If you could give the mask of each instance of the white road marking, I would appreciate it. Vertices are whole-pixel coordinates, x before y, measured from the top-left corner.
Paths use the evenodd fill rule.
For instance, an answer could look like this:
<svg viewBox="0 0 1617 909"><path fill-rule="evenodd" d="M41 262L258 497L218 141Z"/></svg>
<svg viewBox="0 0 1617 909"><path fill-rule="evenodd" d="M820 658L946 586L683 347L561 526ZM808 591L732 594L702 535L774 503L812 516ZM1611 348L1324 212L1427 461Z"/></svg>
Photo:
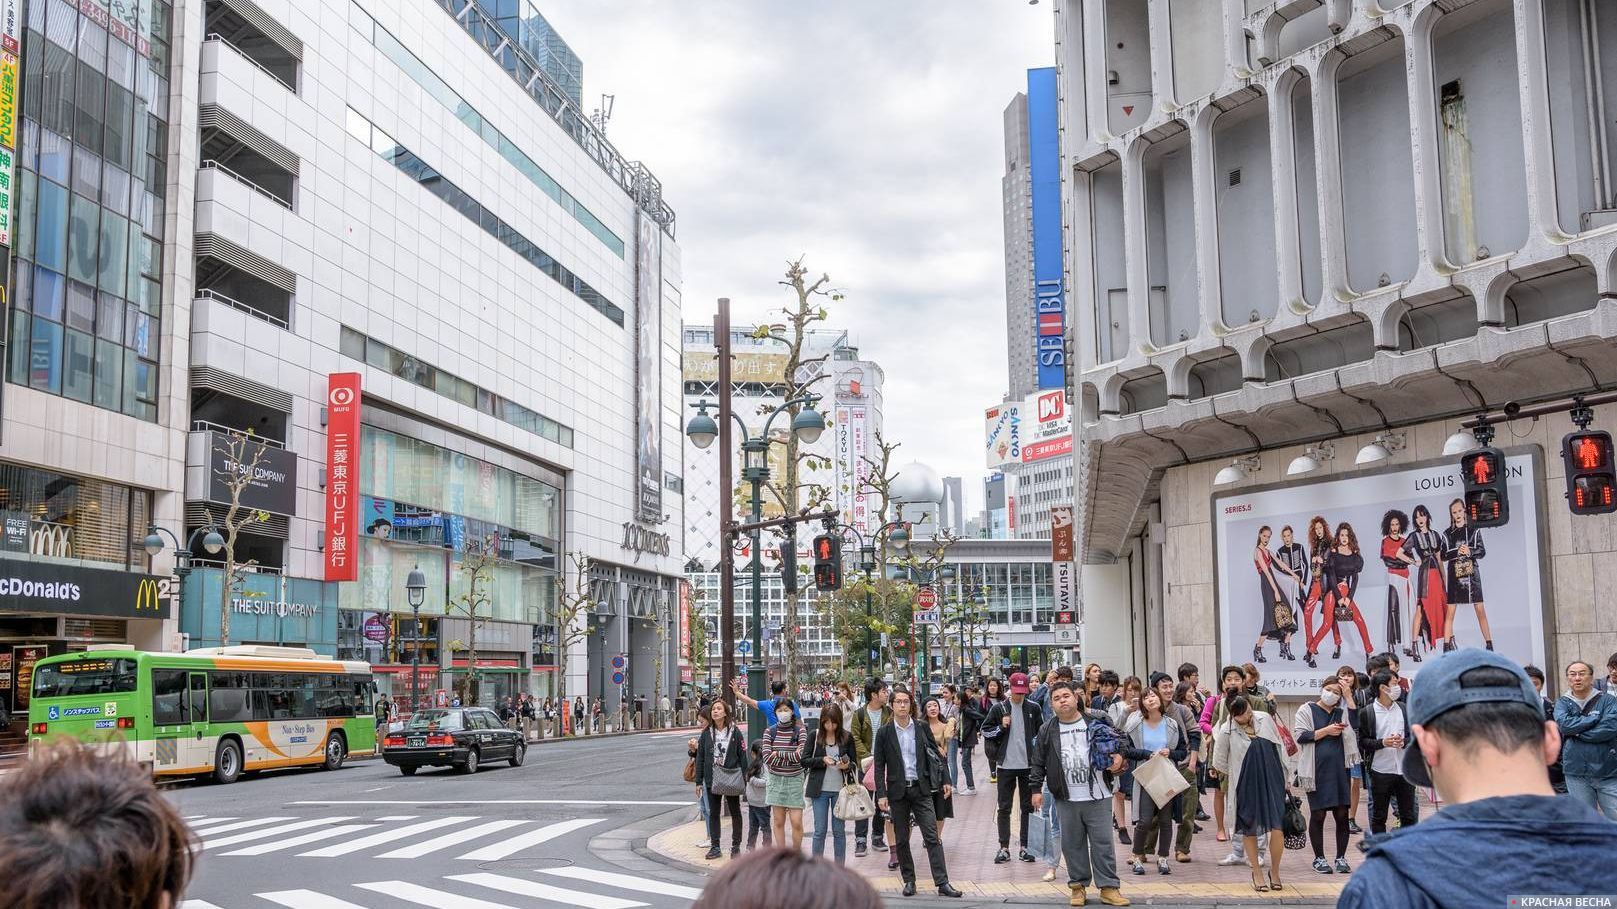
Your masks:
<svg viewBox="0 0 1617 909"><path fill-rule="evenodd" d="M219 833L293 820L291 817L268 817L234 822L204 830L193 830L200 836L206 836Z"/></svg>
<svg viewBox="0 0 1617 909"><path fill-rule="evenodd" d="M373 824L354 824L350 825L341 825L322 830L318 830L285 840L261 844L223 854L229 856L255 856L329 839L348 834L375 828Z"/></svg>
<svg viewBox="0 0 1617 909"><path fill-rule="evenodd" d="M618 888L682 898L695 899L701 896L702 889L652 880L635 876L576 866L547 869L536 869L541 873L569 879L601 884Z"/></svg>
<svg viewBox="0 0 1617 909"><path fill-rule="evenodd" d="M420 816L416 815L392 815L375 818L378 821L399 821L414 820Z"/></svg>
<svg viewBox="0 0 1617 909"><path fill-rule="evenodd" d="M528 821L514 820L503 820L489 822L447 834L381 854L378 858L416 858L461 843L513 827L524 825Z"/></svg>
<svg viewBox="0 0 1617 909"><path fill-rule="evenodd" d="M183 900L179 905L179 909L220 909L222 908L213 903L198 899Z"/></svg>
<svg viewBox="0 0 1617 909"><path fill-rule="evenodd" d="M188 824L194 828L214 824L221 823L238 819L239 816L223 816L217 817L199 816L185 818Z"/></svg>
<svg viewBox="0 0 1617 909"><path fill-rule="evenodd" d="M360 805L396 805L411 806L434 805L588 805L611 806L668 806L681 807L691 804L689 800L666 801L662 800L550 799L445 799L441 800L309 800L287 803L293 805L318 806Z"/></svg>
<svg viewBox="0 0 1617 909"><path fill-rule="evenodd" d="M514 894L555 902L565 903L585 909L634 909L648 905L643 902L567 889L524 879L489 873L451 875L447 879L473 884Z"/></svg>
<svg viewBox="0 0 1617 909"><path fill-rule="evenodd" d="M203 849L215 849L243 842L249 842L296 831L351 820L353 816L332 817L311 819L235 834L218 839L203 839Z"/></svg>
<svg viewBox="0 0 1617 909"><path fill-rule="evenodd" d="M604 819L582 818L550 824L529 832L506 839L459 856L460 859L483 861L503 859L520 851L583 828L602 822Z"/></svg>
<svg viewBox="0 0 1617 909"><path fill-rule="evenodd" d="M299 857L334 857L346 855L360 850L406 838L423 832L477 819L476 817L454 816L427 821L374 834L351 841L299 854Z"/></svg>
<svg viewBox="0 0 1617 909"><path fill-rule="evenodd" d="M438 909L449 907L456 909L515 909L507 904L484 901L397 880L371 883L359 883L357 887L379 893L395 900L401 900Z"/></svg>
<svg viewBox="0 0 1617 909"><path fill-rule="evenodd" d="M254 894L261 898L292 909L365 909L358 905L335 897L313 891L300 889L294 890Z"/></svg>

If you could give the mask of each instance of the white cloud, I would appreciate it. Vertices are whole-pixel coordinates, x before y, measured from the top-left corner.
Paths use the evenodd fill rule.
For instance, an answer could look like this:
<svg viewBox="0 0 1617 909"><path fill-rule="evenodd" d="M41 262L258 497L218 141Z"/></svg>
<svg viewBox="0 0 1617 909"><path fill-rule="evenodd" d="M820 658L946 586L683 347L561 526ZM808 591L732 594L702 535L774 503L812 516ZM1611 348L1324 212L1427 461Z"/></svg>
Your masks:
<svg viewBox="0 0 1617 909"><path fill-rule="evenodd" d="M602 92L617 96L608 135L626 156L647 162L678 215L687 322L706 322L717 296L733 298L737 321L763 318L789 300L778 282L787 260L800 255L849 294L832 316L886 372L887 435L904 444L900 456L967 479L968 499L980 506L982 409L999 401L1006 383L1001 198L1003 108L1026 87L1025 69L1053 61L1052 5L1010 0L749 0L546 0L541 10L584 61L586 108L594 108Z"/></svg>

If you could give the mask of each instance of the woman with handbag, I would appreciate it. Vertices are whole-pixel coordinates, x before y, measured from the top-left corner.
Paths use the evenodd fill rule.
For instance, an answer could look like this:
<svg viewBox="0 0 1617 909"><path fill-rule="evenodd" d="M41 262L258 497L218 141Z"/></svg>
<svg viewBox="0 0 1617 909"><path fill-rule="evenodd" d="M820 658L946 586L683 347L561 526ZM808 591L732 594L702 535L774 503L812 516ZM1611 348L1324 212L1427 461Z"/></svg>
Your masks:
<svg viewBox="0 0 1617 909"><path fill-rule="evenodd" d="M1229 701L1227 721L1216 729L1212 773L1228 780L1226 814L1234 819L1234 833L1243 838L1243 853L1250 870L1254 891L1283 890L1278 867L1284 851L1284 829L1287 797L1285 764L1279 732L1272 716L1255 709L1246 698L1237 697ZM1265 883L1260 868L1260 840L1265 840L1268 848L1269 874Z"/></svg>
<svg viewBox="0 0 1617 909"><path fill-rule="evenodd" d="M1473 606L1486 650L1494 649L1485 607L1478 561L1486 555L1480 532L1468 523L1463 501L1455 498L1450 506L1451 524L1444 532L1444 547L1443 556L1447 571L1447 586L1448 596L1444 624L1444 652L1456 649L1455 634L1455 614L1457 604L1469 604Z"/></svg>
<svg viewBox="0 0 1617 909"><path fill-rule="evenodd" d="M953 741L957 728L957 721L953 718L945 718L942 714L942 705L937 697L929 697L923 705L924 716L930 728L939 758L944 761L943 766L947 766L944 750L946 742ZM937 836L942 839L945 819L952 818L952 793L948 798L943 795L941 786L934 786L933 798Z"/></svg>
<svg viewBox="0 0 1617 909"><path fill-rule="evenodd" d="M1350 869L1345 857L1349 839L1350 767L1360 760L1354 727L1343 708L1340 679L1333 677L1325 683L1318 699L1297 709L1292 729L1300 748L1296 764L1298 788L1309 795L1309 837L1314 852L1313 869L1320 874L1333 874L1333 866L1324 858L1323 841L1325 817L1332 816L1335 822L1334 873L1348 874Z"/></svg>
<svg viewBox="0 0 1617 909"><path fill-rule="evenodd" d="M774 845L800 851L803 837L804 773L802 754L807 741L807 735L793 701L778 698L774 704L776 723L765 732L761 739L763 755L768 772L767 787L767 803L770 807ZM789 829L792 838L786 838Z"/></svg>
<svg viewBox="0 0 1617 909"><path fill-rule="evenodd" d="M1289 649L1289 638L1296 629L1296 622L1291 605L1277 578L1275 557L1269 549L1272 531L1268 524L1259 528L1252 558L1259 580L1261 630L1253 650L1253 661L1260 663L1267 662L1263 652L1265 643L1271 640L1279 642L1279 655L1283 658L1294 659Z"/></svg>
<svg viewBox="0 0 1617 909"><path fill-rule="evenodd" d="M851 767L855 753L852 736L843 726L843 713L834 701L822 709L815 732L803 749L802 764L806 769L807 779L804 795L811 802L814 821L811 853L816 857L823 857L828 830L832 835L835 861L844 865L846 857L846 822L835 813L842 788L855 779Z"/></svg>
<svg viewBox="0 0 1617 909"><path fill-rule="evenodd" d="M1139 711L1131 715L1123 731L1133 746L1122 749L1123 756L1136 768L1156 755L1161 755L1176 763L1186 758L1188 743L1185 731L1175 717L1164 713L1164 706L1157 689L1149 688L1141 694ZM1147 847L1154 838L1158 849L1157 867L1159 874L1171 874L1167 856L1174 840L1172 801L1160 806L1136 779L1133 783L1133 799L1138 817L1133 837L1133 874L1144 875Z"/></svg>
<svg viewBox="0 0 1617 909"><path fill-rule="evenodd" d="M731 719L728 705L723 701L716 701L710 708L711 722L698 739L695 758L698 792L706 790L708 806L706 822L711 846L705 858L714 859L721 857L720 822L721 808L729 813L732 825L731 857L739 855L742 830L741 795L745 787L747 760L746 744L739 728Z"/></svg>

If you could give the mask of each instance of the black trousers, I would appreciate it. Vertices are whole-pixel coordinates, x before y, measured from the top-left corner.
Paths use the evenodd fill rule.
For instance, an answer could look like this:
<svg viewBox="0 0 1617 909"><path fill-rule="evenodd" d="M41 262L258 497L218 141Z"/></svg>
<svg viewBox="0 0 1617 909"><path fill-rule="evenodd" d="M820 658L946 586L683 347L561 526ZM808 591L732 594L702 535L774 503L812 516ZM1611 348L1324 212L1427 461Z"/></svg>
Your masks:
<svg viewBox="0 0 1617 909"><path fill-rule="evenodd" d="M919 828L928 858L934 884L940 887L948 882L944 851L937 830L932 792L923 789L918 783L911 782L901 795L896 796L891 792L887 793L893 822L896 851L902 878L906 883L916 880L916 871L910 845L912 817Z"/></svg>
<svg viewBox="0 0 1617 909"><path fill-rule="evenodd" d="M1372 833L1385 833L1389 802L1396 798L1399 817L1405 827L1417 823L1416 788L1400 774L1381 773L1367 768L1370 779L1371 798L1370 811L1370 829Z"/></svg>
<svg viewBox="0 0 1617 909"><path fill-rule="evenodd" d="M1345 857L1349 840L1348 819L1348 806L1342 805L1329 808L1315 809L1311 811L1309 823L1309 840L1316 858L1324 858L1324 825L1327 817L1334 818L1335 838L1335 845L1334 859L1341 859Z"/></svg>
<svg viewBox="0 0 1617 909"><path fill-rule="evenodd" d="M975 744L968 746L962 744L959 749L958 754L960 769L964 776L966 788L975 789L973 762Z"/></svg>
<svg viewBox="0 0 1617 909"><path fill-rule="evenodd" d="M997 787L998 804L997 819L999 843L1002 849L1008 849L1010 841L1010 819L1013 795L1020 789L1020 813L1019 844L1025 848L1028 841L1029 816L1032 812L1032 793L1028 781L1030 770L1010 770L1000 767Z"/></svg>
<svg viewBox="0 0 1617 909"><path fill-rule="evenodd" d="M742 813L739 795L723 796L709 792L708 797L709 808L707 826L710 841L716 848L720 842L720 823L721 805L726 809L731 819L732 831L732 848L739 848L742 837Z"/></svg>

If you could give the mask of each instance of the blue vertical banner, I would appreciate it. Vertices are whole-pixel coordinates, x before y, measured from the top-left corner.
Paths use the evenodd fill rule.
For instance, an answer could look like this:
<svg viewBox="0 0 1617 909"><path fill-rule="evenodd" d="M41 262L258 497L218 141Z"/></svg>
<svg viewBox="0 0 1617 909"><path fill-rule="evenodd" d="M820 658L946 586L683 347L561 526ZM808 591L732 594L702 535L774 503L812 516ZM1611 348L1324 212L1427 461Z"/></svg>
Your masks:
<svg viewBox="0 0 1617 909"><path fill-rule="evenodd" d="M1056 68L1046 67L1028 70L1028 97L1033 263L1038 389L1066 388L1067 374L1064 345L1066 315L1062 232L1060 156Z"/></svg>

